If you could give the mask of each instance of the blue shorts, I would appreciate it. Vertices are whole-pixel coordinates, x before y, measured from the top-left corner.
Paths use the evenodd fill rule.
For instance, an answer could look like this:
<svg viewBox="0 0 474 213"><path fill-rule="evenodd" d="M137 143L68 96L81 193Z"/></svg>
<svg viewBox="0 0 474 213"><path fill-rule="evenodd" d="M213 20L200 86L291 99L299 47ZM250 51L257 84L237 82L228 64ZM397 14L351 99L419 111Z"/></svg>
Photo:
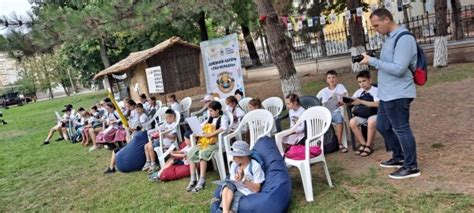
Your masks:
<svg viewBox="0 0 474 213"><path fill-rule="evenodd" d="M337 110L331 113L332 117L332 123L338 124L342 124L344 121L344 119L341 113L341 111Z"/></svg>

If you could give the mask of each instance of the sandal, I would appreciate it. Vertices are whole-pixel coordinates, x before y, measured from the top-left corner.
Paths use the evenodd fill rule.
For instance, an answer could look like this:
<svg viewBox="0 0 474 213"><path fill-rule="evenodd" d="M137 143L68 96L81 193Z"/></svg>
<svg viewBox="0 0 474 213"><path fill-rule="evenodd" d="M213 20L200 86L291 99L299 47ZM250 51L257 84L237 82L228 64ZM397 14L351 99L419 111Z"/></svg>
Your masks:
<svg viewBox="0 0 474 213"><path fill-rule="evenodd" d="M195 185L197 186L193 189L192 190L191 192L198 192L206 187L205 186L206 183L205 182L202 184Z"/></svg>
<svg viewBox="0 0 474 213"><path fill-rule="evenodd" d="M356 155L360 155L362 153L366 146L364 145L360 145L356 151L355 153Z"/></svg>
<svg viewBox="0 0 474 213"><path fill-rule="evenodd" d="M347 153L348 151L348 149L341 144L340 143L339 148L341 153Z"/></svg>
<svg viewBox="0 0 474 213"><path fill-rule="evenodd" d="M196 185L197 181L192 181L190 182L189 183L187 187L186 186L186 191L189 192L191 192Z"/></svg>
<svg viewBox="0 0 474 213"><path fill-rule="evenodd" d="M373 152L373 150L369 147L371 146L365 146L364 150L360 153L360 156L365 157L366 157L372 154Z"/></svg>

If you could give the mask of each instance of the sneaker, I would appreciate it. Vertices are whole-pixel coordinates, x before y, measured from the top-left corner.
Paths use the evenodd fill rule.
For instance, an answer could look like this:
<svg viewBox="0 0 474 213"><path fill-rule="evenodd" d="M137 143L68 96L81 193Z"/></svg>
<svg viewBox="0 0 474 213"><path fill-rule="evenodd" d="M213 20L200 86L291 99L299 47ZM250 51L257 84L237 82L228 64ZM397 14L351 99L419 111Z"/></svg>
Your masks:
<svg viewBox="0 0 474 213"><path fill-rule="evenodd" d="M148 180L154 182L154 181L158 181L159 179L159 175L161 175L157 172L155 172L151 174L148 178Z"/></svg>
<svg viewBox="0 0 474 213"><path fill-rule="evenodd" d="M104 174L108 174L115 173L116 172L115 168L113 168L107 167L107 168L104 172Z"/></svg>
<svg viewBox="0 0 474 213"><path fill-rule="evenodd" d="M98 149L98 147L94 145L89 149L89 151L93 151L97 149Z"/></svg>
<svg viewBox="0 0 474 213"><path fill-rule="evenodd" d="M186 186L186 191L189 192L191 192L193 190L197 183L197 181L190 181L187 187Z"/></svg>
<svg viewBox="0 0 474 213"><path fill-rule="evenodd" d="M159 169L158 165L154 164L151 164L149 168L148 169L148 173L150 173L150 174L158 171Z"/></svg>
<svg viewBox="0 0 474 213"><path fill-rule="evenodd" d="M204 182L201 184L198 183L191 192L195 193L200 191L201 190L205 188L206 182Z"/></svg>
<svg viewBox="0 0 474 213"><path fill-rule="evenodd" d="M49 141L45 141L40 145L48 145L50 142Z"/></svg>
<svg viewBox="0 0 474 213"><path fill-rule="evenodd" d="M417 177L421 174L418 168L412 168L401 167L396 171L390 174L389 177L393 179L404 179L413 177Z"/></svg>
<svg viewBox="0 0 474 213"><path fill-rule="evenodd" d="M146 171L149 170L149 169L151 165L149 162L146 162L142 169L142 171Z"/></svg>
<svg viewBox="0 0 474 213"><path fill-rule="evenodd" d="M56 142L64 140L64 139L65 138L61 137L59 138L58 138L55 140Z"/></svg>
<svg viewBox="0 0 474 213"><path fill-rule="evenodd" d="M403 160L396 160L392 158L393 159L387 160L389 161L384 161L380 163L380 166L384 168L401 168L403 165Z"/></svg>

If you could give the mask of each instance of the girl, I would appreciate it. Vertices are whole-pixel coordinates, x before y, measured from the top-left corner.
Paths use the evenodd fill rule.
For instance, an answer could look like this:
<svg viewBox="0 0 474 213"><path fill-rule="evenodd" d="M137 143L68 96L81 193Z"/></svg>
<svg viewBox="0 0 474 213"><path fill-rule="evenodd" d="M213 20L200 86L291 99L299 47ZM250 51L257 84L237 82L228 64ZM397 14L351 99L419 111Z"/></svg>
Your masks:
<svg viewBox="0 0 474 213"><path fill-rule="evenodd" d="M238 89L237 89L234 94L235 98L239 101L242 99L243 95L242 91Z"/></svg>
<svg viewBox="0 0 474 213"><path fill-rule="evenodd" d="M291 94L287 95L285 100L287 108L289 109L290 127L290 128L294 126L300 117L304 112L305 110L301 105L300 99L299 99L298 95L294 94ZM296 128L296 129L294 133L290 135L283 138L283 143L285 146L285 148L289 148L291 145L295 145L297 144L304 139L305 135L305 128L303 123Z"/></svg>
<svg viewBox="0 0 474 213"><path fill-rule="evenodd" d="M89 150L92 151L98 148L97 144L112 143L118 142L121 141L125 141L126 133L126 132L121 125L120 121L119 116L113 104L111 103L106 103L106 120L108 127L103 131L98 134L95 138L95 139L91 137L93 140L94 146Z"/></svg>
<svg viewBox="0 0 474 213"><path fill-rule="evenodd" d="M250 100L248 104L248 108L250 112L251 111L257 109L261 109L263 108L261 102L261 100L257 98L254 98Z"/></svg>
<svg viewBox="0 0 474 213"><path fill-rule="evenodd" d="M237 129L239 122L245 115L245 113L238 104L238 100L233 96L228 96L225 101L227 105L227 109L226 110L232 113L234 121L231 125L230 129L233 130Z"/></svg>
<svg viewBox="0 0 474 213"><path fill-rule="evenodd" d="M191 180L187 187L186 186L186 191L198 192L205 187L205 178L207 166L207 162L212 159L213 156L218 147L218 134L225 131L228 127L227 126L227 121L225 117L221 115L223 114L221 103L214 101L209 104L209 114L210 116L208 120L201 124L204 134L204 135L199 138L197 146L192 147L188 152L187 157L190 162L190 166ZM198 182L194 172L196 167L196 163L199 163L200 171L200 178Z"/></svg>
<svg viewBox="0 0 474 213"><path fill-rule="evenodd" d="M172 110L173 109L175 112L180 113L181 113L181 108L177 99L175 95L173 94L172 94L168 96L167 99L168 104Z"/></svg>

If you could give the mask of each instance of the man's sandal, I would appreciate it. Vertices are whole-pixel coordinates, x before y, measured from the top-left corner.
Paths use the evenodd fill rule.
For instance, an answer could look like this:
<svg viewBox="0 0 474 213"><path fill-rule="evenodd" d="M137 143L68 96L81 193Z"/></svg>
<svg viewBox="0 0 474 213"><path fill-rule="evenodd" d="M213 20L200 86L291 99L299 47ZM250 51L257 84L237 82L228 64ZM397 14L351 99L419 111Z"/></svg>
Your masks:
<svg viewBox="0 0 474 213"><path fill-rule="evenodd" d="M356 155L360 155L363 151L365 149L365 145L360 145L357 149L355 153Z"/></svg>
<svg viewBox="0 0 474 213"><path fill-rule="evenodd" d="M364 150L361 152L360 156L365 157L366 157L372 154L373 152L372 148L369 147L371 146L365 146Z"/></svg>
<svg viewBox="0 0 474 213"><path fill-rule="evenodd" d="M348 149L344 146L342 145L343 144L339 145L340 152L343 153L347 153L348 151Z"/></svg>

